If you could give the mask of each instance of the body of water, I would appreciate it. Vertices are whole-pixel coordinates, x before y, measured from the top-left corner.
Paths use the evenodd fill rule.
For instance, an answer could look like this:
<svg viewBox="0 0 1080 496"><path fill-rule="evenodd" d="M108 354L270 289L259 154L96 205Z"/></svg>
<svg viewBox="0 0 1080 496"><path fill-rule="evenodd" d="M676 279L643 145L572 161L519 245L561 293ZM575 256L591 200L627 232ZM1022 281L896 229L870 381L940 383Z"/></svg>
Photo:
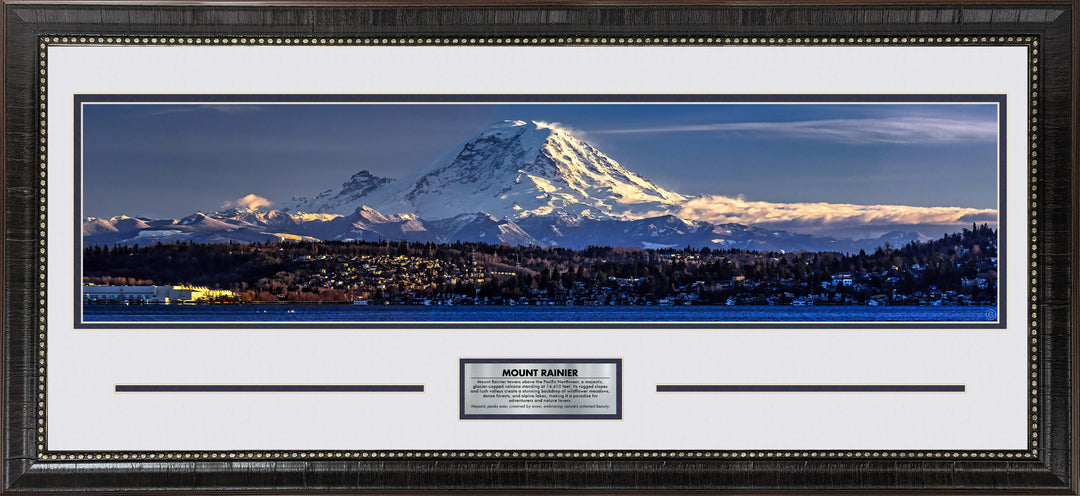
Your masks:
<svg viewBox="0 0 1080 496"><path fill-rule="evenodd" d="M670 322L958 322L986 323L997 319L996 307L988 306L657 306L433 306L407 305L246 305L85 305L83 319L87 322L403 322L415 321L430 322Z"/></svg>

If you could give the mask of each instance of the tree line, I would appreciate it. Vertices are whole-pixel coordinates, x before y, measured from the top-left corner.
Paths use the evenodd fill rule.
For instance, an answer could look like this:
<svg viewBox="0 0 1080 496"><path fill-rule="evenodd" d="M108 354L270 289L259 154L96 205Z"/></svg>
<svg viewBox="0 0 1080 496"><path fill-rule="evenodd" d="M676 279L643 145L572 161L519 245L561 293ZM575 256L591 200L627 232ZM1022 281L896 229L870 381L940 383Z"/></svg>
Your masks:
<svg viewBox="0 0 1080 496"><path fill-rule="evenodd" d="M259 302L270 298L300 300L346 300L357 296L345 286L335 286L325 281L365 282L355 271L356 261L382 257L407 257L438 262L446 280L419 286L398 273L401 282L376 290L380 296L415 292L517 297L542 291L595 290L634 280L631 291L657 298L677 293L692 285L712 303L736 293L767 295L781 290L798 295L812 293L842 274L858 279L864 292L889 291L910 294L920 291L960 291L985 300L997 294L990 288L972 288L970 280L997 281L997 230L983 224L927 242L913 242L897 247L886 244L871 252L780 252L686 247L660 250L620 247L592 246L582 249L459 242L442 244L399 241L361 242L280 242L204 244L181 242L143 246L93 246L83 249L84 282L98 284L185 284L232 290ZM465 273L487 273L482 282ZM360 292L375 293L375 288L360 287Z"/></svg>

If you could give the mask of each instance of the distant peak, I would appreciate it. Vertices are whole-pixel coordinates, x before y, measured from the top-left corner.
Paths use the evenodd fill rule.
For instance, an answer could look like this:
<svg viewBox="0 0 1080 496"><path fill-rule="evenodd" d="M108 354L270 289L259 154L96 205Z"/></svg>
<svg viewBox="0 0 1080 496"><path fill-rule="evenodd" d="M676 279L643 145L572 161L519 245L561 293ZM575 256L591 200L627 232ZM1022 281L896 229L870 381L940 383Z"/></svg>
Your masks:
<svg viewBox="0 0 1080 496"><path fill-rule="evenodd" d="M349 180L342 184L342 188L338 195L346 195L351 194L359 196L365 195L373 191L382 185L390 183L394 179L379 177L374 175L369 171L365 169L358 172L352 175Z"/></svg>
<svg viewBox="0 0 1080 496"><path fill-rule="evenodd" d="M378 181L386 181L389 179L376 176L369 171L365 169L358 172L352 175L349 180L343 185L347 185L351 183L363 182Z"/></svg>
<svg viewBox="0 0 1080 496"><path fill-rule="evenodd" d="M208 218L205 214L200 211L183 218L178 223L184 225L189 225L203 220Z"/></svg>
<svg viewBox="0 0 1080 496"><path fill-rule="evenodd" d="M374 177L374 176L370 171L365 169L360 171L356 173L351 176L351 179L357 179Z"/></svg>

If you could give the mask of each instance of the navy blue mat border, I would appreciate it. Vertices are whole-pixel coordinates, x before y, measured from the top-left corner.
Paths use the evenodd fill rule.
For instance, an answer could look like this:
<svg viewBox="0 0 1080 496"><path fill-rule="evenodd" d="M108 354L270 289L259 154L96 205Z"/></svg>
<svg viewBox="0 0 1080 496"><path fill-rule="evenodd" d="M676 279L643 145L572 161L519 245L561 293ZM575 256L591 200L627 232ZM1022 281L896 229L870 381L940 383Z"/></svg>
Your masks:
<svg viewBox="0 0 1080 496"><path fill-rule="evenodd" d="M506 102L514 103L549 102L581 103L592 102L646 103L651 102L678 103L970 103L997 103L999 111L999 169L998 246L1006 247L1006 96L999 94L712 94L577 94L571 95L515 94L192 94L77 94L74 98L74 150L81 150L82 103L274 103L410 103L414 102L481 103ZM1004 249L999 249L997 322L852 322L693 322L447 322L231 322L86 322L82 320L82 274L81 190L79 186L74 195L74 240L74 329L448 329L642 329L909 329L1002 330L1007 327L1006 254ZM75 185L81 185L81 153L74 153Z"/></svg>

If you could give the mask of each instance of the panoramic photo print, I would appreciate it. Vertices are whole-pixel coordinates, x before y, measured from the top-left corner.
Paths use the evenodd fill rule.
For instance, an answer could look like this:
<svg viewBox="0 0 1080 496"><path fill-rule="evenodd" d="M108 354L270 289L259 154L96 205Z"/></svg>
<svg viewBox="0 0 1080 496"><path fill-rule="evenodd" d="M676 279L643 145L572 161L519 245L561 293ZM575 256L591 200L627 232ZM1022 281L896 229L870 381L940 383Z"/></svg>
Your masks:
<svg viewBox="0 0 1080 496"><path fill-rule="evenodd" d="M80 221L81 319L87 323L262 323L741 323L993 323L999 321L999 239L1002 184L1000 108L996 101L809 103L710 102L696 103L261 102L169 103L120 101L81 103Z"/></svg>

